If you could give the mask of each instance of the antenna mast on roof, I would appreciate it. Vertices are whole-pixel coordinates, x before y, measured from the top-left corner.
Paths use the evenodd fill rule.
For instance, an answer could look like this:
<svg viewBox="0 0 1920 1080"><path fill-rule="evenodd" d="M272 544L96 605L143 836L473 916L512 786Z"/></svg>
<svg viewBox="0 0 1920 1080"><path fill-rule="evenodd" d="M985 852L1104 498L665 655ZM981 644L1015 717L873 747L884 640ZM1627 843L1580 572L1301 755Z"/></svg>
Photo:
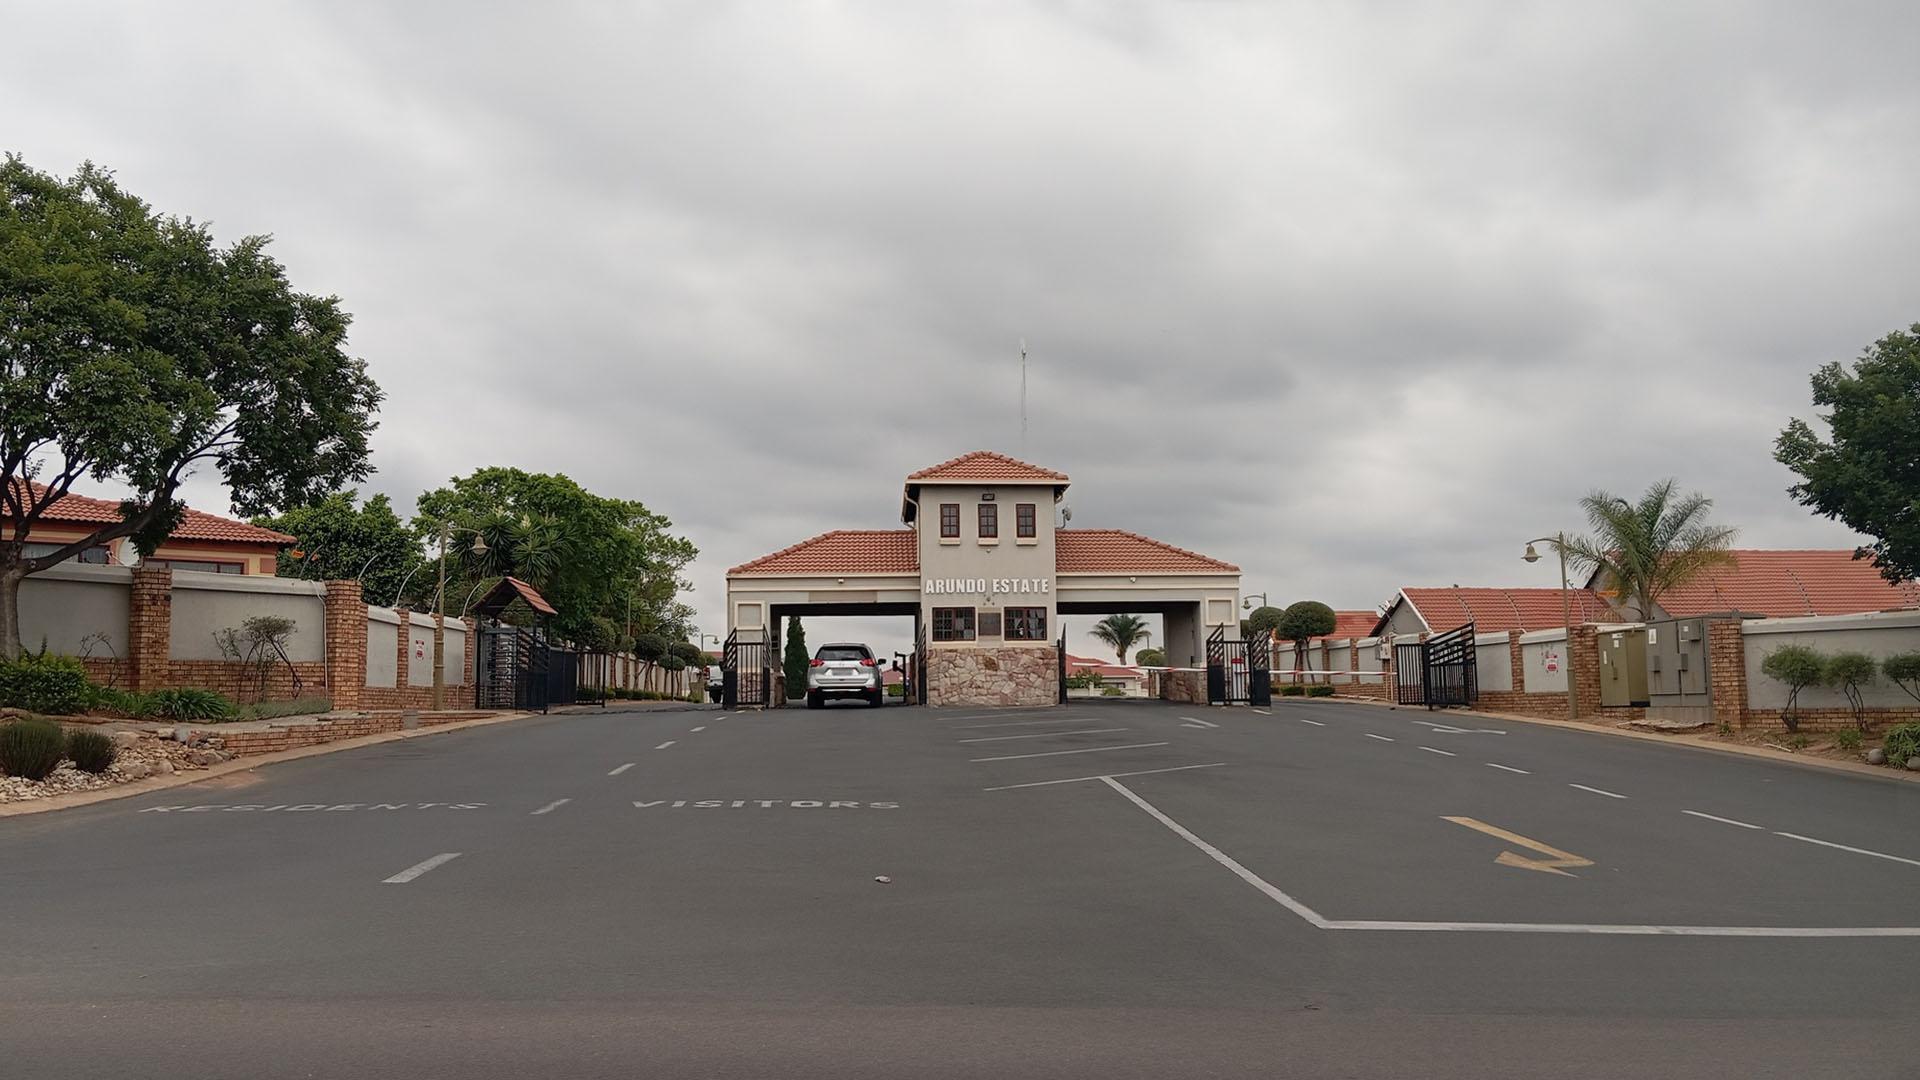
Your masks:
<svg viewBox="0 0 1920 1080"><path fill-rule="evenodd" d="M1026 344L1023 336L1020 340L1020 440L1019 444L1021 456L1025 458L1027 453L1026 442L1028 425L1027 410L1027 353Z"/></svg>

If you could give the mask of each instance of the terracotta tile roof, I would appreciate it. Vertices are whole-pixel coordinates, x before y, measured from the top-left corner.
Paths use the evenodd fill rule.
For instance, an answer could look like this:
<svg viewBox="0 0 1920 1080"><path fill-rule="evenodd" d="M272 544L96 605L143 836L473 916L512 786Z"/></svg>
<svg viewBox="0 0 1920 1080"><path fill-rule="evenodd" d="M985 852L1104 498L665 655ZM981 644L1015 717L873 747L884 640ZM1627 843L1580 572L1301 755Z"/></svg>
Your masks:
<svg viewBox="0 0 1920 1080"><path fill-rule="evenodd" d="M1127 531L1077 528L1059 530L1055 533L1057 573L1154 573L1179 572L1238 573L1237 566Z"/></svg>
<svg viewBox="0 0 1920 1080"><path fill-rule="evenodd" d="M911 530L897 530L836 530L822 534L730 569L727 574L759 573L818 574L875 573L907 574L919 572L916 533Z"/></svg>
<svg viewBox="0 0 1920 1080"><path fill-rule="evenodd" d="M1671 615L1681 617L1736 610L1774 617L1847 614L1920 607L1920 583L1910 581L1897 585L1887 582L1869 559L1854 559L1851 549L1829 550L1736 550L1731 553L1738 562L1660 596L1656 602Z"/></svg>
<svg viewBox="0 0 1920 1080"><path fill-rule="evenodd" d="M1068 483L1068 475L989 451L975 451L913 473L906 478L910 482L967 482Z"/></svg>
<svg viewBox="0 0 1920 1080"><path fill-rule="evenodd" d="M1145 674L1140 668L1118 665L1098 659L1080 657L1070 654L1067 658L1067 664L1070 670L1085 671L1090 670L1102 677L1113 678L1142 678Z"/></svg>
<svg viewBox="0 0 1920 1080"><path fill-rule="evenodd" d="M1335 610L1336 625L1333 632L1322 637L1334 640L1357 639L1371 636L1381 617L1377 609L1365 610Z"/></svg>
<svg viewBox="0 0 1920 1080"><path fill-rule="evenodd" d="M1406 588L1400 591L1422 616L1431 632L1443 632L1472 621L1478 633L1494 633L1517 629L1527 631L1557 628L1563 625L1561 590L1554 588ZM1572 616L1575 623L1625 621L1603 598L1589 588L1571 590Z"/></svg>
<svg viewBox="0 0 1920 1080"><path fill-rule="evenodd" d="M170 536L171 540L195 540L266 544L286 546L297 542L295 537L228 518L188 509L183 519ZM40 520L48 522L87 524L112 524L121 521L119 503L70 493L46 508ZM32 483L36 496L47 490L43 485Z"/></svg>

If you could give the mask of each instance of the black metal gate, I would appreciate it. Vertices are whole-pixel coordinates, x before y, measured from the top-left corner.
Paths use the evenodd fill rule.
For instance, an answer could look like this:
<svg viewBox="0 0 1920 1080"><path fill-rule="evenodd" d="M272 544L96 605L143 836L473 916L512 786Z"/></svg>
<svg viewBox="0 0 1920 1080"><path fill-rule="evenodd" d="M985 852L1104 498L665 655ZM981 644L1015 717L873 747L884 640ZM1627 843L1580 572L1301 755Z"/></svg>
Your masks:
<svg viewBox="0 0 1920 1080"><path fill-rule="evenodd" d="M1472 707L1478 700L1477 667L1474 623L1467 624L1417 643L1395 644L1395 667L1396 701L1401 704L1424 704L1427 708Z"/></svg>
<svg viewBox="0 0 1920 1080"><path fill-rule="evenodd" d="M1058 642L1057 649L1058 683L1058 703L1065 705L1068 701L1068 674L1066 634L1063 625L1061 636Z"/></svg>
<svg viewBox="0 0 1920 1080"><path fill-rule="evenodd" d="M772 680L768 665L769 651L767 641L740 641L737 630L725 640L722 663L722 706L727 710L768 707Z"/></svg>
<svg viewBox="0 0 1920 1080"><path fill-rule="evenodd" d="M1262 635L1249 640L1227 639L1225 627L1217 627L1207 638L1207 690L1209 704L1243 703L1262 707L1271 703L1271 653L1269 641Z"/></svg>
<svg viewBox="0 0 1920 1080"><path fill-rule="evenodd" d="M926 681L927 671L927 633L925 625L916 616L916 647L908 667L908 685L902 698L911 704L926 705L928 701Z"/></svg>
<svg viewBox="0 0 1920 1080"><path fill-rule="evenodd" d="M497 710L544 711L553 703L548 644L541 631L504 625L482 627L479 647L476 653L476 707ZM566 697L560 698L559 703L571 701L571 684Z"/></svg>
<svg viewBox="0 0 1920 1080"><path fill-rule="evenodd" d="M577 704L595 704L603 706L607 703L614 673L614 658L608 653L600 651L580 651L576 655L573 702Z"/></svg>

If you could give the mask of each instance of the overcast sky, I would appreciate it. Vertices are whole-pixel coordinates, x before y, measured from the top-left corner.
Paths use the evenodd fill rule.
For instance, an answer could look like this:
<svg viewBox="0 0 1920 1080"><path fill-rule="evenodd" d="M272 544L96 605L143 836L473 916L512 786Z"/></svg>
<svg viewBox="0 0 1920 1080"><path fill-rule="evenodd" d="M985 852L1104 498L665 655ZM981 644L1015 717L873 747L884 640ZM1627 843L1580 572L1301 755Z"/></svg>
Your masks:
<svg viewBox="0 0 1920 1080"><path fill-rule="evenodd" d="M1632 495L1665 475L1708 493L1747 547L1849 546L1853 535L1791 503L1770 444L1791 414L1809 415L1807 374L1919 319L1920 5L1437 5L733 3L409 3L7 4L0 42L0 146L61 174L91 157L160 209L211 221L221 239L268 232L298 288L339 295L355 317L351 344L387 392L370 485L408 511L420 491L487 463L558 472L667 514L703 551L693 572L704 629L724 633L724 568L829 528L895 526L904 474L971 449L998 449L1071 473L1074 525L1129 528L1241 564L1246 591L1372 608L1403 585L1558 585L1554 566L1518 560L1527 538L1581 526L1575 499L1594 486ZM1029 432L1020 435L1018 341L1029 345ZM195 506L227 509L215 476L188 489ZM838 636L907 637L851 623Z"/></svg>

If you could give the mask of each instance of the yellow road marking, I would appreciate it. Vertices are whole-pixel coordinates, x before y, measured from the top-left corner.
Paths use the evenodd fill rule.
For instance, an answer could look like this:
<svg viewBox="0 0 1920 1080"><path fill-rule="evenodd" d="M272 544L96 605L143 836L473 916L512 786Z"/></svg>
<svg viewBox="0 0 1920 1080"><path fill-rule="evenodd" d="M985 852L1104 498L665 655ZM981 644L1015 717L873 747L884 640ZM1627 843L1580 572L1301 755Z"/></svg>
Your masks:
<svg viewBox="0 0 1920 1080"><path fill-rule="evenodd" d="M1534 859L1504 850L1495 860L1496 864L1570 876L1564 868L1593 866L1593 861L1472 818L1460 816L1443 816L1444 820L1469 828L1551 857L1547 859Z"/></svg>

